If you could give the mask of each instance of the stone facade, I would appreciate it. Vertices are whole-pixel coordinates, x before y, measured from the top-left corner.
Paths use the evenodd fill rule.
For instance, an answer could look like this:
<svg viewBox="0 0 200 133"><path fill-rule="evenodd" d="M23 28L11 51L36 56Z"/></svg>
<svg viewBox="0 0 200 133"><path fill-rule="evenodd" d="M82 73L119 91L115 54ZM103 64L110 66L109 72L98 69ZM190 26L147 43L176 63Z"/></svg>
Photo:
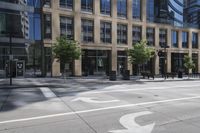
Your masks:
<svg viewBox="0 0 200 133"><path fill-rule="evenodd" d="M146 39L146 31L147 27L151 27L155 29L155 42L154 46L156 50L163 50L159 44L159 29L162 28L167 29L167 44L169 47L167 50L167 72L171 72L172 68L171 61L171 53L189 53L190 57L194 53L198 54L198 71L200 74L200 30L191 28L185 28L175 27L167 24L149 23L146 20L146 0L142 0L142 6L141 21L134 21L132 17L132 0L127 0L127 18L117 18L117 0L112 0L111 5L112 7L111 16L102 15L100 12L100 0L94 0L94 13L81 12L81 0L74 0L74 5L73 10L64 9L59 7L59 0L52 0L51 8L43 8L43 13L52 13L52 40L47 40L49 39L44 40L44 45L48 47L49 46L56 41L56 38L60 36L60 27L59 16L61 15L73 17L74 21L74 36L76 41L80 42L80 46L82 49L99 50L111 50L111 70L117 71L117 51L120 50L124 51L126 49L132 47L132 26L134 25L142 27L142 39ZM83 18L89 19L94 21L94 43L81 43L81 19ZM101 43L100 38L100 20L111 22L112 24L112 44L107 44ZM127 45L117 45L117 24L119 23L126 24L128 27L128 41ZM82 76L82 59L75 61L74 68L76 76ZM189 35L189 48L182 48L182 31L187 31ZM178 48L173 48L171 42L171 31L174 30L178 32ZM198 49L192 49L192 32L198 33ZM53 61L53 76L60 76L60 67L59 62ZM155 74L159 74L159 58L157 55L154 60L154 70ZM132 65L128 62L128 69L132 72Z"/></svg>

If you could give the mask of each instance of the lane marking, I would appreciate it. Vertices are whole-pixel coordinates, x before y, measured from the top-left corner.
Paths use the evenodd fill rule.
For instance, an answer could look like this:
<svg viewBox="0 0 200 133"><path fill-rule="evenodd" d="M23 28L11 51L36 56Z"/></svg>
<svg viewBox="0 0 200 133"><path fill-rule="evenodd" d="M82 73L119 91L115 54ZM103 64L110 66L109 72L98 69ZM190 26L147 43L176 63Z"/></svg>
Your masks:
<svg viewBox="0 0 200 133"><path fill-rule="evenodd" d="M57 98L57 96L47 87L40 87L40 89L43 94L46 98Z"/></svg>
<svg viewBox="0 0 200 133"><path fill-rule="evenodd" d="M72 102L81 101L89 103L97 103L101 104L102 103L107 103L118 102L121 100L115 100L103 101L95 100L98 98L90 97L79 97L70 101Z"/></svg>
<svg viewBox="0 0 200 133"><path fill-rule="evenodd" d="M0 124L5 124L10 123L21 122L34 120L38 120L48 118L50 118L62 116L66 116L78 114L82 114L87 113L101 111L115 109L131 107L140 106L148 105L153 104L165 103L179 101L189 100L196 99L200 99L200 96L196 96L194 97L189 97L174 99L170 99L166 100L156 101L140 103L132 104L128 104L116 106L106 107L94 109L79 111L63 113L49 115L34 117L19 119L9 120L5 121L1 121Z"/></svg>
<svg viewBox="0 0 200 133"><path fill-rule="evenodd" d="M120 122L122 126L123 125L126 129L120 130L113 130L108 132L115 133L151 133L155 125L155 123L150 124L145 126L141 126L136 123L135 120L138 117L145 115L152 114L152 112L147 111L136 113L134 113L125 115L120 118Z"/></svg>
<svg viewBox="0 0 200 133"><path fill-rule="evenodd" d="M133 89L126 89L124 88L131 87L135 87L133 86L127 85L127 87L120 88L120 91L119 89L117 90L110 90L96 91L92 91L86 92L74 93L77 94L81 95L90 94L97 94L106 93L119 92L123 92L136 91L151 90L162 90L176 88L180 88L195 87L200 87L200 85L196 85L184 86L178 86L164 87L151 87L147 88ZM69 94L71 94L70 92ZM121 90L122 89L124 90Z"/></svg>
<svg viewBox="0 0 200 133"><path fill-rule="evenodd" d="M39 88L40 90L47 99L53 98L57 98L57 97L54 92L50 91L52 90L47 87L41 87ZM34 80L35 81L31 80L31 82L35 84L36 85L42 86L41 85L43 84L39 82Z"/></svg>

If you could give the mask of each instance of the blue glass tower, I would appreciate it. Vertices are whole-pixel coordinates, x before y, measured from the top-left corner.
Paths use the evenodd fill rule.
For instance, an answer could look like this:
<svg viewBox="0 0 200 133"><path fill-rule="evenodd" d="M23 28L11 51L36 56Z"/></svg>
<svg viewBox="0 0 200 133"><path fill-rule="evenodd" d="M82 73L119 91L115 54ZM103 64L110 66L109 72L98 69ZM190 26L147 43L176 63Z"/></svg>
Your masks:
<svg viewBox="0 0 200 133"><path fill-rule="evenodd" d="M185 0L184 3L185 4L184 13L185 14L184 21L186 23L191 27L195 27L195 28L199 27L200 29L200 0Z"/></svg>
<svg viewBox="0 0 200 133"><path fill-rule="evenodd" d="M9 55L11 54L10 49L11 49L13 57L14 64L12 74L14 76L18 76L20 75L17 70L17 65L15 65L19 62L23 64L23 67L26 68L27 76L28 74L29 76L28 71L35 70L36 72L36 69L40 70L41 64L40 60L42 59L41 56L42 47L41 42L41 14L40 9L41 1L39 0L0 0L0 70L5 72L1 73L0 72L0 77L6 75L7 71ZM25 76L25 69L23 75L21 72L21 76ZM11 37L10 42L9 39L10 35Z"/></svg>

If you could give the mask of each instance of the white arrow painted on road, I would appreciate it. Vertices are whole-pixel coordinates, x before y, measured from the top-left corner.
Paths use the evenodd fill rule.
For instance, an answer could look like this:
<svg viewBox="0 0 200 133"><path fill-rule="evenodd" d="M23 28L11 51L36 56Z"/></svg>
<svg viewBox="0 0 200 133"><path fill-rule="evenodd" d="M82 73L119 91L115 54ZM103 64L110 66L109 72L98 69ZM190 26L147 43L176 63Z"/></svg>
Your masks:
<svg viewBox="0 0 200 133"><path fill-rule="evenodd" d="M152 114L152 112L146 111L144 112L129 114L126 115L121 117L120 119L120 123L126 128L128 129L120 130L114 130L108 132L115 133L151 133L155 125L155 123L149 125L143 126L138 125L135 121L135 120L137 117L145 115Z"/></svg>
<svg viewBox="0 0 200 133"><path fill-rule="evenodd" d="M79 101L81 101L89 103L108 103L115 102L119 102L119 100L114 100L106 101L102 101L94 100L97 98L87 97L78 97L80 98L73 99L72 102Z"/></svg>

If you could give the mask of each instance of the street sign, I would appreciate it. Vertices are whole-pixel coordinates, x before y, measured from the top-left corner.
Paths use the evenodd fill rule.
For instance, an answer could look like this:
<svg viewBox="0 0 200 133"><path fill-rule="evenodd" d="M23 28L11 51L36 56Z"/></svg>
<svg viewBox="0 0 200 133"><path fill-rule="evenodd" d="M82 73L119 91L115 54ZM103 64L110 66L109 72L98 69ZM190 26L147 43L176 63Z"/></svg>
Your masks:
<svg viewBox="0 0 200 133"><path fill-rule="evenodd" d="M13 55L9 55L9 59L12 60L13 60Z"/></svg>

